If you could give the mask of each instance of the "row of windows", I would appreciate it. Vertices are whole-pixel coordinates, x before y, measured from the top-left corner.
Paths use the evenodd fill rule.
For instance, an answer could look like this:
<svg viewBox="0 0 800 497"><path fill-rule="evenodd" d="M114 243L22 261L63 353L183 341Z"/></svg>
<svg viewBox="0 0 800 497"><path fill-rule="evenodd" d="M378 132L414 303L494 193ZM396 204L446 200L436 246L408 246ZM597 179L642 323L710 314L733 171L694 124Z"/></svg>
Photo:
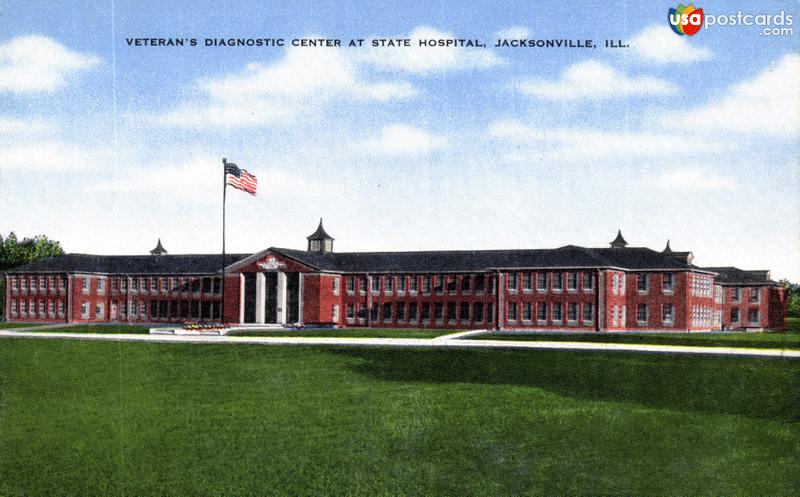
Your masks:
<svg viewBox="0 0 800 497"><path fill-rule="evenodd" d="M754 303L759 303L760 301L761 287L751 287L748 291L749 298L749 302ZM742 301L742 288L738 287L732 287L731 290L731 299L732 303L738 303Z"/></svg>
<svg viewBox="0 0 800 497"><path fill-rule="evenodd" d="M650 282L651 278L659 276L658 274L654 275L647 273L636 273L637 293L648 293L650 289ZM660 276L660 280L662 292L667 293L674 292L674 287L675 279L673 273L661 273ZM625 280L625 275L621 274L621 294L624 294Z"/></svg>
<svg viewBox="0 0 800 497"><path fill-rule="evenodd" d="M65 315L65 306L62 300L57 301L51 300L19 300L11 299L11 305L10 312L12 316L28 317L33 318L39 317L40 318L54 318L57 316L62 319Z"/></svg>
<svg viewBox="0 0 800 497"><path fill-rule="evenodd" d="M202 277L198 278L178 277L108 277L111 293L122 292L177 293L187 294L192 293L221 294L221 277ZM100 276L97 280L97 293L103 295L106 291L106 278ZM82 293L89 294L91 283L94 277L85 277L82 281Z"/></svg>
<svg viewBox="0 0 800 497"><path fill-rule="evenodd" d="M548 304L544 302L538 302L535 307L536 311L536 321L542 323L548 322L555 323L559 323L563 322L564 316L564 304L560 302L555 302ZM576 323L581 318L584 323L590 323L594 321L594 304L590 303L583 303L582 305L576 302L571 302L566 305L566 317L568 322ZM519 316L518 312L521 311L521 317L523 322L533 322L534 303L521 303L511 302L507 304L507 318L508 322L513 323L517 321Z"/></svg>
<svg viewBox="0 0 800 497"><path fill-rule="evenodd" d="M709 327L712 325L712 321L713 313L711 307L696 305L692 305L692 319L691 319L693 327Z"/></svg>
<svg viewBox="0 0 800 497"><path fill-rule="evenodd" d="M221 303L217 302L207 301L151 300L147 301L134 301L118 304L112 302L109 316L110 320L125 319L137 320L216 319L221 319ZM97 302L92 309L91 303L83 301L81 305L81 318L85 320L93 319L97 320L106 319L105 305Z"/></svg>
<svg viewBox="0 0 800 497"><path fill-rule="evenodd" d="M703 297L711 297L713 289L713 278L711 275L691 274L689 277L689 283L692 295Z"/></svg>
<svg viewBox="0 0 800 497"><path fill-rule="evenodd" d="M15 291L27 291L36 292L40 291L44 292L48 290L52 292L66 290L66 285L67 279L62 276L10 276L10 281L11 289Z"/></svg>
<svg viewBox="0 0 800 497"><path fill-rule="evenodd" d="M383 289L383 293L389 295L393 294L416 293L420 291L425 294L433 292L444 294L446 289L448 294L465 293L483 293L489 285L492 294L495 290L495 278L480 274L475 275L451 275L393 276L392 275L367 277L368 276L347 276L346 287L348 294L354 294L357 288L364 295L369 288L372 293L380 293ZM338 281L334 278L334 294L338 291Z"/></svg>
<svg viewBox="0 0 800 497"><path fill-rule="evenodd" d="M748 309L748 322L752 324L760 324L760 314L759 309ZM731 311L730 320L732 324L739 324L741 321L740 310L737 308L732 308Z"/></svg>
<svg viewBox="0 0 800 497"><path fill-rule="evenodd" d="M521 280L522 291L532 291L534 287L534 281L535 279L537 292L545 292L549 289L556 292L563 291L566 278L566 287L568 291L576 291L581 287L586 291L593 291L595 286L595 277L594 273L588 272L531 272L519 273L513 272L507 274L507 289L512 292L518 291Z"/></svg>
<svg viewBox="0 0 800 497"><path fill-rule="evenodd" d="M351 322L356 319L365 320L369 312L369 319L374 322L380 321L389 322L395 321L400 322L414 322L421 321L429 323L432 319L439 323L448 322L477 323L494 321L494 304L478 302L473 303L465 302L433 303L397 302L381 304L374 303L369 307L351 303L346 306L346 319ZM334 319L338 318L338 306L334 306Z"/></svg>
<svg viewBox="0 0 800 497"><path fill-rule="evenodd" d="M638 324L644 325L650 322L650 313L651 305L641 303L637 305L637 310L636 319ZM661 314L661 319L662 323L669 324L674 323L674 308L673 304L663 304L660 306ZM622 314L621 316L624 323L625 310L625 306L622 306ZM658 310L658 306L656 305L656 309Z"/></svg>

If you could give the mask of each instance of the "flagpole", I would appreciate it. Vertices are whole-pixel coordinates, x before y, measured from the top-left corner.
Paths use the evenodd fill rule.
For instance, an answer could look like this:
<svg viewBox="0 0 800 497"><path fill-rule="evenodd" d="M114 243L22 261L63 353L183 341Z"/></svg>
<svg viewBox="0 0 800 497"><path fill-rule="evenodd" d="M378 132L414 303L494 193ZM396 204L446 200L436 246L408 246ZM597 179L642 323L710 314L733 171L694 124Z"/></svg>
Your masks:
<svg viewBox="0 0 800 497"><path fill-rule="evenodd" d="M222 292L221 313L221 321L224 326L225 320L225 276L226 262L225 233L225 216L226 194L226 188L227 184L226 177L227 174L226 169L227 163L226 158L222 158L223 166L223 198L222 221L222 277L221 288Z"/></svg>

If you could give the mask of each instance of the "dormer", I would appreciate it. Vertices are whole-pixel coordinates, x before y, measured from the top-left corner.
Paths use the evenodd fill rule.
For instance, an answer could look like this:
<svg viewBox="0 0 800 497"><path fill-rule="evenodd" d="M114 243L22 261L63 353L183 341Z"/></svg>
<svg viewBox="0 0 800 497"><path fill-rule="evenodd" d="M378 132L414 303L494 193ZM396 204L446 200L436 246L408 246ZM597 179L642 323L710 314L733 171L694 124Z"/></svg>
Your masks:
<svg viewBox="0 0 800 497"><path fill-rule="evenodd" d="M628 244L621 234L621 230L618 230L618 233L615 239L611 242L610 243L610 247L613 248L625 248Z"/></svg>

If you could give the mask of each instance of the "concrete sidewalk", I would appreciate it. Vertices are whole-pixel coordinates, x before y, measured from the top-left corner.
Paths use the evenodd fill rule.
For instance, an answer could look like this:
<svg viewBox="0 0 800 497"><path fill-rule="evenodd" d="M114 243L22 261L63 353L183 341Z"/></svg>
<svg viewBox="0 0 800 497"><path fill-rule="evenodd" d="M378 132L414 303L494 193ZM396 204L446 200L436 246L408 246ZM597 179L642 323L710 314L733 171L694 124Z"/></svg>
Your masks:
<svg viewBox="0 0 800 497"><path fill-rule="evenodd" d="M0 338L7 338L89 340L128 342L184 343L227 344L327 346L397 347L436 348L456 348L460 349L475 348L594 351L599 352L633 352L646 353L712 355L750 357L800 359L800 350L786 349L761 349L734 347L715 347L575 342L552 342L489 340L423 339L389 338L311 337L257 337L235 336L211 336L128 334L103 334L52 332L45 333L25 331L0 330Z"/></svg>

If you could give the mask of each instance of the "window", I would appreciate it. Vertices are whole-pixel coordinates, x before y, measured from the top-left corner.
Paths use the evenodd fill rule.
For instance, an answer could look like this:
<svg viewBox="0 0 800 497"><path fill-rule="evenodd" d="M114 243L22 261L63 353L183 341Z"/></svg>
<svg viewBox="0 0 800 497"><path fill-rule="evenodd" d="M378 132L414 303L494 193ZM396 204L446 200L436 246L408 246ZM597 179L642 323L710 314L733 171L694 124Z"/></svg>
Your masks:
<svg viewBox="0 0 800 497"><path fill-rule="evenodd" d="M65 312L65 306L63 301L59 301L58 304L58 315L59 317L63 317Z"/></svg>
<svg viewBox="0 0 800 497"><path fill-rule="evenodd" d="M739 323L740 319L739 309L737 308L732 308L731 311L731 319L730 319L732 323Z"/></svg>
<svg viewBox="0 0 800 497"><path fill-rule="evenodd" d="M160 278L160 282L161 292L165 294L168 290L168 279L166 278ZM204 280L207 281L207 280L208 279Z"/></svg>
<svg viewBox="0 0 800 497"><path fill-rule="evenodd" d="M46 314L45 304L44 300L39 300L38 303L38 307L39 317L44 318Z"/></svg>
<svg viewBox="0 0 800 497"><path fill-rule="evenodd" d="M469 320L469 303L467 302L461 302L460 304L460 308L459 317L462 322L468 322Z"/></svg>
<svg viewBox="0 0 800 497"><path fill-rule="evenodd" d="M555 291L561 291L563 288L563 273L557 272L559 273L552 273L552 289Z"/></svg>
<svg viewBox="0 0 800 497"><path fill-rule="evenodd" d="M443 320L443 304L441 303L436 303L434 309L434 317L437 322L442 322Z"/></svg>
<svg viewBox="0 0 800 497"><path fill-rule="evenodd" d="M368 288L368 277L366 276L361 276L360 292L363 296L366 292Z"/></svg>
<svg viewBox="0 0 800 497"><path fill-rule="evenodd" d="M105 280L103 279L98 279L97 286L97 290L99 295L104 295L105 293Z"/></svg>
<svg viewBox="0 0 800 497"><path fill-rule="evenodd" d="M21 279L20 284L21 282L21 290L26 291L28 286L27 279L27 278L23 276L23 277L19 278Z"/></svg>
<svg viewBox="0 0 800 497"><path fill-rule="evenodd" d="M637 306L637 322L642 324L648 322L648 308L647 304L639 303Z"/></svg>
<svg viewBox="0 0 800 497"><path fill-rule="evenodd" d="M397 287L398 293L402 294L406 292L407 283L407 279L406 276L399 276L397 280Z"/></svg>
<svg viewBox="0 0 800 497"><path fill-rule="evenodd" d="M758 303L760 300L760 288L758 287L752 287L750 290L750 302L753 303Z"/></svg>
<svg viewBox="0 0 800 497"><path fill-rule="evenodd" d="M523 276L523 290L527 292L528 292L532 291L533 287L533 274L531 273L524 273Z"/></svg>
<svg viewBox="0 0 800 497"><path fill-rule="evenodd" d="M484 318L484 306L482 302L477 302L473 304L473 319L475 323L483 322Z"/></svg>
<svg viewBox="0 0 800 497"><path fill-rule="evenodd" d="M568 304L568 315L567 317L569 322L576 322L578 319L578 303L576 302L572 302Z"/></svg>
<svg viewBox="0 0 800 497"><path fill-rule="evenodd" d="M471 276L469 275L465 275L461 277L461 289L462 293L465 293L470 292L471 288Z"/></svg>
<svg viewBox="0 0 800 497"><path fill-rule="evenodd" d="M13 276L10 277L11 284L11 288L14 290L18 290L18 281L17 277Z"/></svg>
<svg viewBox="0 0 800 497"><path fill-rule="evenodd" d="M340 277L336 276L335 276L332 281L332 289L333 295L339 295L340 291Z"/></svg>
<svg viewBox="0 0 800 497"><path fill-rule="evenodd" d="M593 320L594 308L594 304L588 303L584 303L583 308L583 321L586 322L592 322Z"/></svg>
<svg viewBox="0 0 800 497"><path fill-rule="evenodd" d="M621 313L620 326L623 327L627 326L627 320L626 316L627 306L622 304L621 309Z"/></svg>
<svg viewBox="0 0 800 497"><path fill-rule="evenodd" d="M347 279L347 293L352 295L355 291L355 277L353 276L348 276Z"/></svg>
<svg viewBox="0 0 800 497"><path fill-rule="evenodd" d="M447 320L450 322L456 322L457 318L456 313L457 308L455 302L449 302L447 305Z"/></svg>
<svg viewBox="0 0 800 497"><path fill-rule="evenodd" d="M542 302L538 302L540 303L537 303L537 320L541 322L546 322L547 320L547 307L546 303Z"/></svg>
<svg viewBox="0 0 800 497"><path fill-rule="evenodd" d="M394 278L391 276L385 276L384 279L384 293L387 294L392 294L393 292L393 288Z"/></svg>
<svg viewBox="0 0 800 497"><path fill-rule="evenodd" d="M418 318L418 304L415 302L410 302L408 312L410 321L416 321Z"/></svg>
<svg viewBox="0 0 800 497"><path fill-rule="evenodd" d="M760 320L759 317L759 310L757 309L750 309L748 314L749 322L752 324L758 324Z"/></svg>
<svg viewBox="0 0 800 497"><path fill-rule="evenodd" d="M663 304L662 309L662 321L665 323L674 323L674 309L672 304Z"/></svg>
<svg viewBox="0 0 800 497"><path fill-rule="evenodd" d="M415 276L411 276L409 282L409 291L412 293L417 293L418 289L418 278L415 274Z"/></svg>
<svg viewBox="0 0 800 497"><path fill-rule="evenodd" d="M444 277L443 275L439 275L435 277L434 291L440 294L444 293Z"/></svg>
<svg viewBox="0 0 800 497"><path fill-rule="evenodd" d="M618 305L614 305L612 309L612 326L614 327L618 327L619 325L619 307Z"/></svg>
<svg viewBox="0 0 800 497"><path fill-rule="evenodd" d="M372 293L378 293L380 290L380 282L381 278L376 276L371 277L371 289Z"/></svg>
<svg viewBox="0 0 800 497"><path fill-rule="evenodd" d="M563 305L559 302L557 302L552 304L552 318L554 322L558 322L562 321Z"/></svg>
<svg viewBox="0 0 800 497"><path fill-rule="evenodd" d="M647 273L638 273L636 277L637 277L637 291L641 293L647 293L649 288Z"/></svg>
<svg viewBox="0 0 800 497"><path fill-rule="evenodd" d="M578 274L573 272L569 272L567 276L567 282L568 290L573 291L577 290L578 286Z"/></svg>
<svg viewBox="0 0 800 497"><path fill-rule="evenodd" d="M508 321L515 322L517 319L517 304L516 302L512 302L508 304L507 313Z"/></svg>
<svg viewBox="0 0 800 497"><path fill-rule="evenodd" d="M626 273L625 275L624 273L620 275L620 293L621 295L625 295L626 289Z"/></svg>
<svg viewBox="0 0 800 497"><path fill-rule="evenodd" d="M516 273L509 273L508 276L508 290L513 292L517 291L518 287L518 274Z"/></svg>
<svg viewBox="0 0 800 497"><path fill-rule="evenodd" d="M81 307L81 316L84 320L89 318L89 304L86 302L82 302Z"/></svg>
<svg viewBox="0 0 800 497"><path fill-rule="evenodd" d="M346 317L349 320L354 320L355 318L355 308L354 304L350 303L351 304L347 304L346 311L347 312Z"/></svg>
<svg viewBox="0 0 800 497"><path fill-rule="evenodd" d="M13 300L11 302L11 315L16 316L17 314L17 301Z"/></svg>
<svg viewBox="0 0 800 497"><path fill-rule="evenodd" d="M374 322L378 320L379 318L379 307L377 303L373 303L370 309L370 320Z"/></svg>
<svg viewBox="0 0 800 497"><path fill-rule="evenodd" d="M430 319L430 304L428 303L423 303L422 305L421 316L424 322L425 321L429 321Z"/></svg>
<svg viewBox="0 0 800 497"><path fill-rule="evenodd" d="M53 276L49 276L48 279L48 287L50 291L55 291L55 279Z"/></svg>
<svg viewBox="0 0 800 497"><path fill-rule="evenodd" d="M495 320L495 312L494 303L490 303L488 304L487 317L487 322L494 322Z"/></svg>
<svg viewBox="0 0 800 497"><path fill-rule="evenodd" d="M662 276L662 288L663 292L674 292L674 275L671 273L664 273Z"/></svg>
<svg viewBox="0 0 800 497"><path fill-rule="evenodd" d="M475 275L475 292L480 293L484 292L485 288L485 275L481 274L477 274L479 275Z"/></svg>
<svg viewBox="0 0 800 497"><path fill-rule="evenodd" d="M619 292L619 275L615 272L612 276L612 294L617 295Z"/></svg>
<svg viewBox="0 0 800 497"><path fill-rule="evenodd" d="M131 278L130 290L133 292L137 292L138 290L138 279L136 278Z"/></svg>
<svg viewBox="0 0 800 497"><path fill-rule="evenodd" d="M20 314L23 316L27 315L27 305L26 301L22 300L21 302L20 300Z"/></svg>
<svg viewBox="0 0 800 497"><path fill-rule="evenodd" d="M732 290L732 302L740 302L741 298L741 289L738 287L733 287Z"/></svg>
<svg viewBox="0 0 800 497"><path fill-rule="evenodd" d="M422 286L422 290L424 294L430 293L431 287L431 276L427 275L423 277Z"/></svg>
<svg viewBox="0 0 800 497"><path fill-rule="evenodd" d="M90 281L90 277L84 277L82 283L82 291L85 295L89 293Z"/></svg>
<svg viewBox="0 0 800 497"><path fill-rule="evenodd" d="M66 290L66 285L67 281L65 277L59 277L59 290L63 292L64 291Z"/></svg>
<svg viewBox="0 0 800 497"><path fill-rule="evenodd" d="M51 300L48 303L48 314L50 317L54 317L55 315L55 302Z"/></svg>
<svg viewBox="0 0 800 497"><path fill-rule="evenodd" d="M151 292L156 293L157 291L157 283L156 278L152 277L150 278L149 279L149 287Z"/></svg>
<svg viewBox="0 0 800 497"><path fill-rule="evenodd" d="M533 310L533 304L531 303L524 303L523 306L523 315L522 317L523 321L529 322L532 320Z"/></svg>
<svg viewBox="0 0 800 497"><path fill-rule="evenodd" d="M457 277L453 275L454 276L447 276L446 278L447 286L447 290L449 294L453 294L457 293Z"/></svg>
<svg viewBox="0 0 800 497"><path fill-rule="evenodd" d="M404 302L398 302L396 305L396 319L399 321L404 321L406 318L406 306Z"/></svg>
<svg viewBox="0 0 800 497"><path fill-rule="evenodd" d="M339 321L339 305L335 304L332 307L332 321L337 322Z"/></svg>
<svg viewBox="0 0 800 497"><path fill-rule="evenodd" d="M393 311L393 307L391 303L384 303L383 306L383 321L388 322L392 320Z"/></svg>

